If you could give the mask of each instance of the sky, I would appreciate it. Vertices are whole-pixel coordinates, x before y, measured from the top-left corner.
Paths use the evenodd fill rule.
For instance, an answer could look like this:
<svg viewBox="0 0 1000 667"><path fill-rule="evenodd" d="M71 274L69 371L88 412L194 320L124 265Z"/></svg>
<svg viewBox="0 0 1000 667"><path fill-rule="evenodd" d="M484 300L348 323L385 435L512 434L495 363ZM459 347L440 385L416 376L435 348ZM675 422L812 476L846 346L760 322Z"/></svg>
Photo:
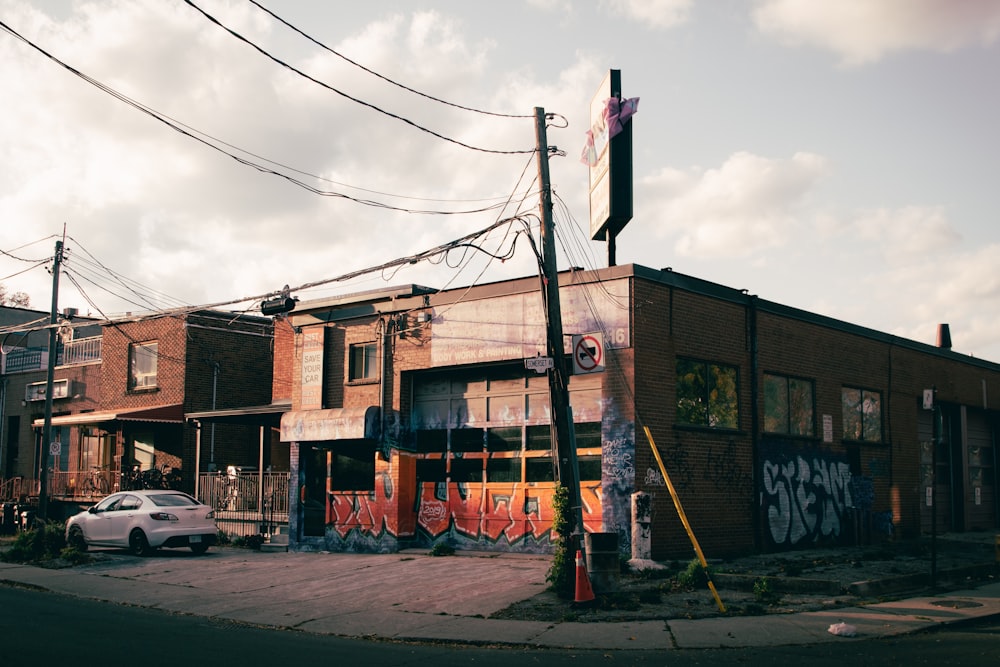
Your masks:
<svg viewBox="0 0 1000 667"><path fill-rule="evenodd" d="M66 237L57 304L103 318L193 304L244 310L287 285L303 300L412 283L444 289L535 274L538 268L520 222L505 224L442 257L380 268L515 217L537 228L536 107L552 115L548 129L559 268L607 266L606 245L589 239L588 169L581 161L592 99L609 68L621 70L623 95L639 99L633 130L634 217L617 238L617 263L668 268L805 310L934 345L938 323L949 323L955 351L1000 363L1000 85L1000 3L987 0L570 0L317 2L303 0L0 0L0 285L29 294L33 308L48 311L52 298L51 260L57 240Z"/></svg>

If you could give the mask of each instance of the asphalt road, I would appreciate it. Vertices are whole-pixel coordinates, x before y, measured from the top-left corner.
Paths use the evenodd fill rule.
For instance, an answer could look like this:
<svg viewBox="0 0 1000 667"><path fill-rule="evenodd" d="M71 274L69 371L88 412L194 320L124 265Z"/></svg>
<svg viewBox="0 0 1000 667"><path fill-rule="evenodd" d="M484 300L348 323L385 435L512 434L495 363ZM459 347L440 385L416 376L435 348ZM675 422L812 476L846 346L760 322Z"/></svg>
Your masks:
<svg viewBox="0 0 1000 667"><path fill-rule="evenodd" d="M63 596L42 591L0 585L0 663L13 666L68 664L76 666L139 665L145 666L222 664L252 667L285 663L384 666L433 665L437 667L481 665L486 667L543 664L549 667L628 665L725 665L798 664L818 667L917 665L991 666L1000 665L1000 619L991 619L975 625L948 626L938 631L885 639L801 646L745 649L646 651L585 651L522 649L508 647L458 646L451 644L412 644L341 638L222 622L200 617Z"/></svg>

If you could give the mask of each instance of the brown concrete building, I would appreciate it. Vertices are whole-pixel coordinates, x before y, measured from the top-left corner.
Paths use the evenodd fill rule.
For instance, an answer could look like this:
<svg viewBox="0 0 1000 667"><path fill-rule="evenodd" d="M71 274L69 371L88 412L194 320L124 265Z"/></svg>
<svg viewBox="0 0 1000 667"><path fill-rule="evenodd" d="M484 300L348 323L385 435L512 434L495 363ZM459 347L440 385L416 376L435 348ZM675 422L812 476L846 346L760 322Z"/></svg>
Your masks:
<svg viewBox="0 0 1000 667"><path fill-rule="evenodd" d="M631 496L640 490L653 496L652 548L654 558L690 556L691 549L646 436L647 427L703 549L712 554L843 544L916 535L931 530L932 498L938 531L994 530L998 527L996 446L1000 392L1000 365L934 345L908 340L770 302L744 292L673 272L631 265L559 275L566 356L575 372L569 382L586 530L619 533L619 546L627 551L632 529ZM537 277L442 291L412 285L299 304L275 329L275 392L291 397L291 409L281 418L281 440L290 446L289 541L295 549L387 551L446 542L458 548L536 552L551 549L553 473L547 380L524 362L545 354L544 312Z"/></svg>
<svg viewBox="0 0 1000 667"><path fill-rule="evenodd" d="M41 465L47 465L47 492L56 505L65 501L68 510L129 485L133 465L172 476L169 483L194 494L197 470L206 474L229 465L255 467L260 462L258 428L223 423L204 438L204 451L199 451L199 424L185 420L186 413L270 403L273 366L271 320L206 311L84 327L71 322L65 328L73 334L60 338L54 375L52 410L52 443L43 443L47 343L34 334L30 346L4 346L2 425L0 457L4 499L38 496ZM287 457L277 459L287 471Z"/></svg>

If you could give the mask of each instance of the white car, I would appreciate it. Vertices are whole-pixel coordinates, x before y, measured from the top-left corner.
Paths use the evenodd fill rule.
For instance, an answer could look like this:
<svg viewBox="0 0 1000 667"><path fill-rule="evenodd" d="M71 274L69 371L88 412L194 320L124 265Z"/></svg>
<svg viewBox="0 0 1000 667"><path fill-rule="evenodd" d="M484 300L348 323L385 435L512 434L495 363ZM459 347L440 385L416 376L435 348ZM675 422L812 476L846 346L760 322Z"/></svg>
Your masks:
<svg viewBox="0 0 1000 667"><path fill-rule="evenodd" d="M135 490L116 493L103 499L94 506L68 519L66 523L66 539L68 544L82 550L90 546L123 547L140 556L148 555L160 547L189 547L196 554L202 554L218 540L213 508L200 502L186 493L170 490Z"/></svg>

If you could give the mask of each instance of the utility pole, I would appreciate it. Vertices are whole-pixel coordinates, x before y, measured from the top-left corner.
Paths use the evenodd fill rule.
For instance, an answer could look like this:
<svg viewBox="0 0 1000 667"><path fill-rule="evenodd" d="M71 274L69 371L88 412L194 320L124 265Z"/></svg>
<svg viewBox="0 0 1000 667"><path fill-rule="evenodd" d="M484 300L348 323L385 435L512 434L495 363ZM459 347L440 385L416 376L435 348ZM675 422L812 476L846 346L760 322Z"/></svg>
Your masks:
<svg viewBox="0 0 1000 667"><path fill-rule="evenodd" d="M48 506L47 475L52 426L51 428L53 404L54 372L58 347L58 293L60 269L63 258L63 240L57 240L55 246L55 252L52 272L53 278L50 319L45 400L44 421L40 451L40 459L39 482L40 483L38 517L42 521L47 520Z"/></svg>
<svg viewBox="0 0 1000 667"><path fill-rule="evenodd" d="M543 108L535 107L537 161L541 191L540 205L543 285L546 319L547 356L553 360L553 367L548 371L551 418L551 438L556 447L556 469L557 481L567 488L573 512L573 535L578 540L576 547L583 550L582 538L584 531L582 515L582 502L576 454L575 440L568 391L568 375L565 362L562 321L561 317L552 210L551 188L548 161L549 148L547 143L546 116Z"/></svg>

